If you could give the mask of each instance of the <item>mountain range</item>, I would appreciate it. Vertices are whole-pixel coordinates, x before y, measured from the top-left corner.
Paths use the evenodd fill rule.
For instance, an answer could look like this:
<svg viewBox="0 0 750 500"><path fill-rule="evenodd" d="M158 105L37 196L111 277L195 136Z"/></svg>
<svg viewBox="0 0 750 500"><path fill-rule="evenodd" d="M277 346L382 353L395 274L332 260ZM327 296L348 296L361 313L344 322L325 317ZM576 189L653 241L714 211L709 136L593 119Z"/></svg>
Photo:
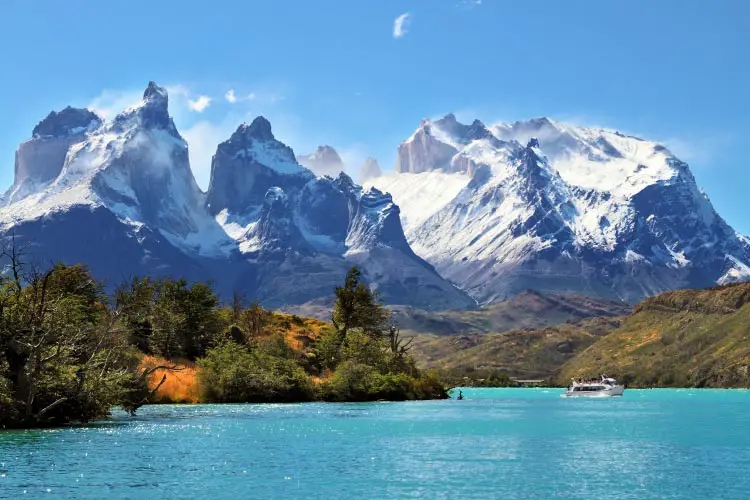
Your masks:
<svg viewBox="0 0 750 500"><path fill-rule="evenodd" d="M270 123L263 117L239 126L229 139L219 144L212 160L209 189L204 193L198 188L189 165L188 148L169 115L167 91L151 82L144 92L142 101L106 122L90 111L70 108L48 115L32 132L32 137L17 148L15 182L5 195L0 210L0 230L6 242L13 236L35 262L84 262L111 287L138 275L184 277L190 280L210 280L225 298L237 291L272 308L330 295L351 265L359 265L371 286L377 289L388 303L406 303L426 308L471 307L474 301L438 274L433 267L412 251L403 234L398 208L387 193L357 185L345 174L319 177L298 163L292 149L275 139Z"/></svg>
<svg viewBox="0 0 750 500"><path fill-rule="evenodd" d="M478 120L465 126L451 114L439 120L424 120L412 136L399 145L396 172L384 176L376 160L368 159L360 169L358 185L345 173L342 159L330 145L300 157L274 137L271 124L262 116L242 125L215 150L207 192L199 189L189 165L188 146L169 115L167 91L151 81L140 103L107 120L86 109L68 108L45 117L16 151L14 182L0 203L0 238L21 241L29 259L41 264L57 261L86 263L110 288L137 275L170 276L212 281L224 298L238 292L271 308L317 302L328 296L350 266L356 263L386 303L430 310L465 309L506 299L528 288L555 293L576 293L632 301L666 290L738 281L750 278L750 243L726 224L699 189L687 166L661 145L608 130L569 126L546 118L487 127Z"/></svg>
<svg viewBox="0 0 750 500"><path fill-rule="evenodd" d="M401 208L406 237L415 252L435 266L440 273L483 304L504 299L526 289L600 296L633 302L663 291L682 288L701 288L750 278L750 245L747 238L737 233L717 214L707 196L698 187L688 167L662 145L611 130L571 126L546 118L487 127L476 119L470 126L458 122L453 114L436 121L424 120L412 136L399 146L396 172L364 183L390 193Z"/></svg>

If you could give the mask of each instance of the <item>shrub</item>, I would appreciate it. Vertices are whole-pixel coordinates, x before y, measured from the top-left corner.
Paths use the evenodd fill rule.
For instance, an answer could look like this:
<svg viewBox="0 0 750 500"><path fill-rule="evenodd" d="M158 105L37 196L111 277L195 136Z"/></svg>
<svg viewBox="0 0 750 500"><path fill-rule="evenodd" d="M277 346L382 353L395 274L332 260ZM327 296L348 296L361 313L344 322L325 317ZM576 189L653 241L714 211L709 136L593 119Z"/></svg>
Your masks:
<svg viewBox="0 0 750 500"><path fill-rule="evenodd" d="M286 402L311 400L314 395L311 378L294 361L276 357L261 353L251 353L244 347L232 342L227 342L222 345L208 351L206 357L198 360L198 381L203 401L219 403L262 402Z"/></svg>

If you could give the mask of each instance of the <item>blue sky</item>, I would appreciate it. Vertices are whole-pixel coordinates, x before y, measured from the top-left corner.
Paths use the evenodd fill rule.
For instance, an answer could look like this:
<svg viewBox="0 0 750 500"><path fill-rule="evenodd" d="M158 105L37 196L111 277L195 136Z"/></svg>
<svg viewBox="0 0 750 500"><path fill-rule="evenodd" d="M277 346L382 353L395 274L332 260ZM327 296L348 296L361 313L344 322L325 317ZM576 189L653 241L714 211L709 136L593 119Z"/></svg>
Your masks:
<svg viewBox="0 0 750 500"><path fill-rule="evenodd" d="M435 117L453 111L463 120L480 119L487 123L546 116L578 124L610 127L663 142L687 162L720 213L739 231L750 235L750 220L745 204L750 181L747 140L750 135L750 29L750 1L635 0L627 2L575 0L520 1L500 0L377 0L367 1L321 0L213 1L1 0L0 9L0 185L12 183L14 150L48 112L68 105L89 106L112 114L136 100L150 79L170 88L172 114L190 145L194 171L201 186L206 187L211 153L241 122L261 113L271 119L277 137L302 154L323 143L334 145L355 170L367 155L376 157L385 168L392 168L398 143L410 135L423 117ZM225 97L233 89L234 103Z"/></svg>

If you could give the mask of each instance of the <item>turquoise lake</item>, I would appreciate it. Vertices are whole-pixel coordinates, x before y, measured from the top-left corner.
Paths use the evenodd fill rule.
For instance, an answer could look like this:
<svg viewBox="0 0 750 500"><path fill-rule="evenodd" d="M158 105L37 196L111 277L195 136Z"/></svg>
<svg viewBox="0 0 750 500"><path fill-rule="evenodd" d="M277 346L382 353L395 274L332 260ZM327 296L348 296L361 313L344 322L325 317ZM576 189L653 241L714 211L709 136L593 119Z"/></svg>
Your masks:
<svg viewBox="0 0 750 500"><path fill-rule="evenodd" d="M346 499L350 498L625 499L750 499L750 390L626 390L624 397L598 400L560 399L561 389L464 389L465 400L394 403L341 404L152 406L142 408L135 418L116 412L111 420L90 426L64 429L0 432L0 498L140 499L195 498L225 499L264 498Z"/></svg>

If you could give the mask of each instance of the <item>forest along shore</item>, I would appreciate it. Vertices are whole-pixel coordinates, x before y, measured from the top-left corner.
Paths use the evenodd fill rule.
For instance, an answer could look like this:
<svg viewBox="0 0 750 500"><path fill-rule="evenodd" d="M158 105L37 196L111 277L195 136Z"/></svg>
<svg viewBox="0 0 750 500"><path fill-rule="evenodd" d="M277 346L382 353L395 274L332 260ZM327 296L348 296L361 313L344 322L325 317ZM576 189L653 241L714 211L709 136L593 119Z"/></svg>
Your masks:
<svg viewBox="0 0 750 500"><path fill-rule="evenodd" d="M434 399L447 398L446 390L433 372L419 371L409 354L409 342L403 340L377 295L362 282L359 269L351 268L341 286L335 288L335 303L331 323L270 312L255 304L246 305L238 294L229 305L222 305L210 284L144 277L123 284L109 297L84 265L56 265L43 272L23 268L21 256L10 250L11 272L3 277L0 289L0 428L57 426L106 418L115 406L134 414L141 405L156 402L225 403L256 402L352 401Z"/></svg>

